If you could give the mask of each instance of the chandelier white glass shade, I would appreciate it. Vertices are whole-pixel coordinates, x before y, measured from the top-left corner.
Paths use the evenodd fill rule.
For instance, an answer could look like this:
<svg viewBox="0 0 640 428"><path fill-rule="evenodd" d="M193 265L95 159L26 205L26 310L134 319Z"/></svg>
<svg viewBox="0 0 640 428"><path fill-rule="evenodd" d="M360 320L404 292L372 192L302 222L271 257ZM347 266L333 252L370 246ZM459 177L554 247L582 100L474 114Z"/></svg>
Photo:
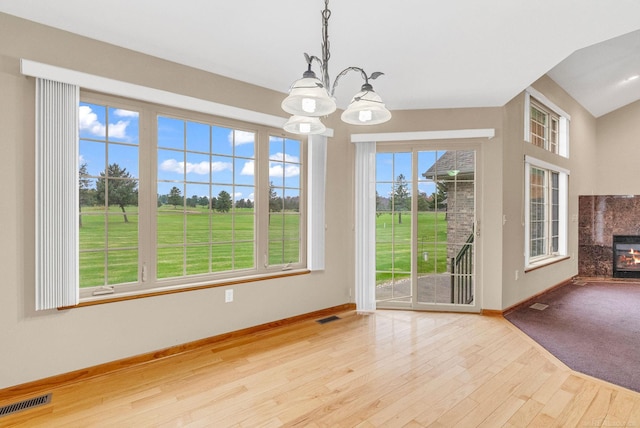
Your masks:
<svg viewBox="0 0 640 428"><path fill-rule="evenodd" d="M293 115L302 115L314 117L326 116L332 113L336 110L336 104L334 99L330 97L324 85L316 76L314 72L310 70L311 64L309 64L309 69L304 73L303 77L295 82L291 87L288 97L283 100L281 106L284 111Z"/></svg>
<svg viewBox="0 0 640 428"><path fill-rule="evenodd" d="M320 121L321 120L317 117L294 115L284 124L283 128L285 131L297 134L320 134L325 132L326 128L324 124Z"/></svg>
<svg viewBox="0 0 640 428"><path fill-rule="evenodd" d="M333 95L339 79L350 71L359 71L365 82L359 93L354 96L350 104L341 116L342 120L347 123L357 125L373 125L386 122L391 118L391 114L386 108L379 95L374 92L369 80L373 80L384 74L380 72L374 72L369 77L361 67L348 67L338 74L331 86L328 72L328 63L330 57L328 35L328 23L331 13L327 6L329 0L325 0L325 8L322 12L323 22L323 28L322 59L304 53L308 68L302 78L293 83L290 89L289 94L282 102L281 106L284 111L293 115L283 127L286 131L298 134L316 134L323 133L326 129L319 118L333 113L336 109L336 104ZM311 69L314 60L319 63L321 71L321 79L317 78L315 73Z"/></svg>
<svg viewBox="0 0 640 428"><path fill-rule="evenodd" d="M346 123L357 125L371 125L383 123L387 121L391 118L391 114L386 108L379 95L374 92L370 84L367 83L362 86L362 91L355 95L347 109L342 113L341 118Z"/></svg>

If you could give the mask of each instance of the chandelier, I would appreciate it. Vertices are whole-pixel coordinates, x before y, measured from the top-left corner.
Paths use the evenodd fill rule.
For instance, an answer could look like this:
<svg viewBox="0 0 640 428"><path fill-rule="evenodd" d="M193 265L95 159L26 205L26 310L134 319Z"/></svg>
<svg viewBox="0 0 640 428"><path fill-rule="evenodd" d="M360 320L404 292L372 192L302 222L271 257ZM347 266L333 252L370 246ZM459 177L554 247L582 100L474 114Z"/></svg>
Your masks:
<svg viewBox="0 0 640 428"><path fill-rule="evenodd" d="M334 92L340 78L351 71L359 72L364 80L361 91L354 95L347 109L342 113L341 118L346 123L357 125L373 125L386 122L391 118L391 114L378 94L374 92L370 82L384 74L376 71L369 76L361 67L349 67L340 72L331 86L328 69L330 54L328 35L328 23L331 13L328 7L329 0L325 0L325 7L322 13L322 59L304 53L307 64L307 69L304 73L302 78L292 83L288 96L282 101L281 108L292 116L283 127L286 131L297 134L321 134L327 129L320 120L320 116L327 116L336 110ZM319 65L321 78L317 78L311 66L315 60Z"/></svg>

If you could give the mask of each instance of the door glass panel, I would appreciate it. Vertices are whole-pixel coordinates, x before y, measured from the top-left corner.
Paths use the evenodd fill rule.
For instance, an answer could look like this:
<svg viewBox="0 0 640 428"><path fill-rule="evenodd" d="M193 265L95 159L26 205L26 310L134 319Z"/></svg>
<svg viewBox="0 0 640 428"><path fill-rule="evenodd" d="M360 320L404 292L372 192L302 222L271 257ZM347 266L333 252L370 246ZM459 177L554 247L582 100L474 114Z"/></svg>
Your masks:
<svg viewBox="0 0 640 428"><path fill-rule="evenodd" d="M432 249L432 253L419 255L424 259L432 258L432 261L419 264L425 267L418 270L418 286L417 301L421 303L442 304L472 304L474 295L473 284L473 246L475 215L475 150L447 150L419 152L418 188L423 192L426 202L422 204L423 210L419 211L418 226L418 242L426 248Z"/></svg>
<svg viewBox="0 0 640 428"><path fill-rule="evenodd" d="M378 306L383 308L385 304L409 303L413 306L432 307L439 305L472 305L474 301L474 245L476 162L474 150L433 150L412 152L378 153L376 167L376 296ZM413 173L412 162L418 162Z"/></svg>
<svg viewBox="0 0 640 428"><path fill-rule="evenodd" d="M377 281L376 292L378 300L400 302L411 302L412 296L411 268L412 236L412 214L411 210L412 176L412 153L391 153L378 155L376 170L377 177L376 192L376 247Z"/></svg>

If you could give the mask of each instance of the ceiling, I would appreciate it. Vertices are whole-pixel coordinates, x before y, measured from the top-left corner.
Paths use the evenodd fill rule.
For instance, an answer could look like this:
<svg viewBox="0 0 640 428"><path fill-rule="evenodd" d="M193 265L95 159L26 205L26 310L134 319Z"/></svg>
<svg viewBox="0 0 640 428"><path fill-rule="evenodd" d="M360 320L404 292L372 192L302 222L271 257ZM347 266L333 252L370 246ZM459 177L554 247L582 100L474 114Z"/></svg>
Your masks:
<svg viewBox="0 0 640 428"><path fill-rule="evenodd" d="M360 66L368 72L381 71L386 74L372 83L390 110L495 106L502 106L546 72L596 117L640 99L640 79L622 82L640 71L640 3L636 0L538 0L530 2L514 0L401 0L333 0L330 4L329 38L331 50L330 74L333 78L345 67ZM321 56L321 0L244 0L222 1L200 0L111 0L107 2L88 2L84 0L0 0L0 11L99 40L285 93L292 82L300 77L306 66L303 53ZM357 73L351 73L340 81L336 94L339 106L344 108L363 83Z"/></svg>

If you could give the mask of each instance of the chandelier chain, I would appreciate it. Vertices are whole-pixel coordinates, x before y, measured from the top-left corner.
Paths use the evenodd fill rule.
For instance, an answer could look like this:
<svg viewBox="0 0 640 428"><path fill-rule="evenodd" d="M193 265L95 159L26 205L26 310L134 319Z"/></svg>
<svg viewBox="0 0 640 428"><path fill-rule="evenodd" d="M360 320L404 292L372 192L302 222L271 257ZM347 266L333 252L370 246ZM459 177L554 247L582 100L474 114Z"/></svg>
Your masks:
<svg viewBox="0 0 640 428"><path fill-rule="evenodd" d="M323 23L322 46L322 60L320 61L321 67L322 82L324 83L325 87L328 91L330 87L330 79L328 67L330 56L330 47L328 31L328 25L331 14L331 12L328 7L329 0L325 0L325 8L322 12Z"/></svg>

